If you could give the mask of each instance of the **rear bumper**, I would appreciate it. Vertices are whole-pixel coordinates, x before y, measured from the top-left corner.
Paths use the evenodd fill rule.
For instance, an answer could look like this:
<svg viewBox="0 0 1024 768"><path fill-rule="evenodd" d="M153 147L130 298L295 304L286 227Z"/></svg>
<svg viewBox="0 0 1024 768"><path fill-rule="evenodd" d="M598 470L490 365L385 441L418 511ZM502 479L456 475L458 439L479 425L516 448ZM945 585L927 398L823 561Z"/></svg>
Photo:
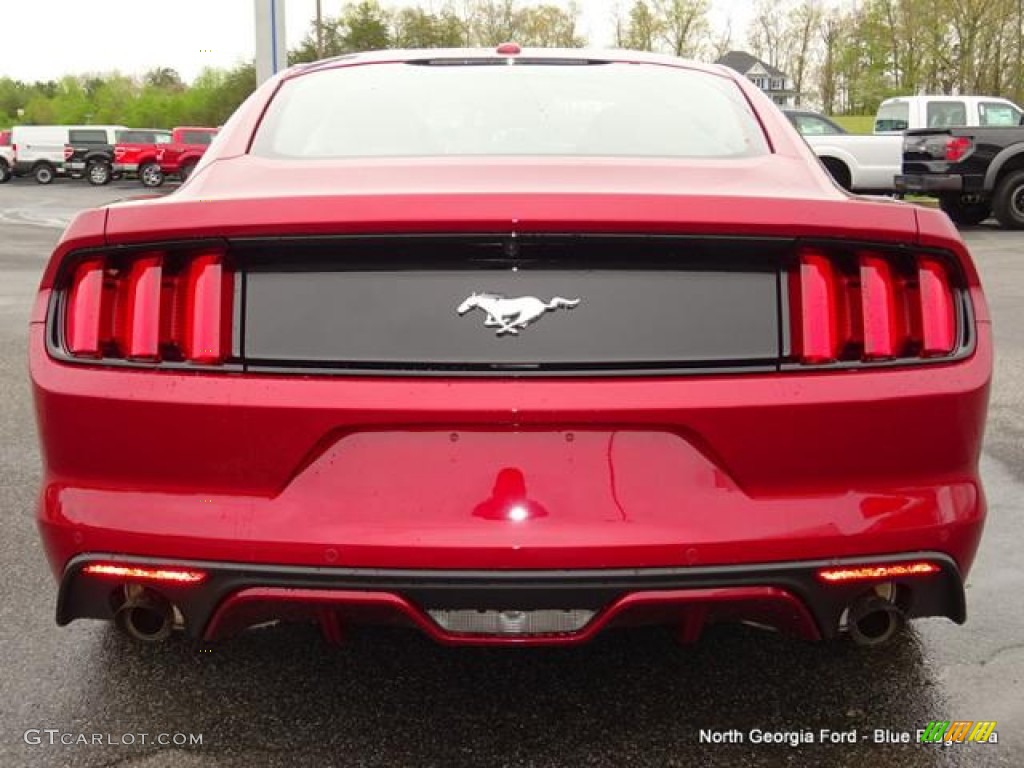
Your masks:
<svg viewBox="0 0 1024 768"><path fill-rule="evenodd" d="M811 641L836 636L846 608L872 585L859 582L837 585L823 583L815 574L821 568L927 559L941 567L940 573L895 579L895 600L908 617L945 616L960 624L966 619L962 578L951 557L929 551L884 557L688 568L513 571L469 571L309 568L195 561L187 562L97 554L80 555L70 562L61 579L56 620L63 625L76 618L112 619L119 583L81 572L91 562L129 562L136 565L192 568L204 571L208 578L198 586L173 586L156 588L181 610L189 636L213 642L249 626L275 619L319 621L335 637L346 625L366 623L401 625L418 628L440 642L456 644L568 644L584 642L606 628L652 624L678 625L684 639L695 640L704 624L722 621L752 621ZM471 634L444 628L431 612L467 610L528 612L549 609L593 612L592 618L576 631L542 634Z"/></svg>
<svg viewBox="0 0 1024 768"><path fill-rule="evenodd" d="M980 176L955 174L903 174L895 177L895 187L898 192L914 194L931 194L946 193L979 194L984 192L984 178Z"/></svg>
<svg viewBox="0 0 1024 768"><path fill-rule="evenodd" d="M544 572L561 574L531 590L535 599L584 573L587 585L620 578L589 607L601 611L630 595L629 616L646 600L678 612L694 603L748 602L740 616L808 614L822 637L834 631L841 598L831 603L809 576L816 564L933 552L948 568L939 597L916 598L910 614L963 618L959 579L972 565L986 509L977 471L991 368L990 326L981 322L973 355L949 364L879 370L679 377L560 379L339 378L117 369L63 364L47 355L42 322L31 326L31 367L45 466L38 511L40 531L52 569L63 584L59 619L111 616L110 594L79 586L75 576L84 556L204 563L219 575L188 599L188 629L197 636L216 636L231 623L215 611L228 604L281 613L324 606L355 614L350 593L389 617L428 629L424 612L437 571L458 575L463 593L505 610L531 607L495 599L495 586ZM801 636L814 636L798 618L777 621ZM395 572L417 573L414 584L394 581Z"/></svg>

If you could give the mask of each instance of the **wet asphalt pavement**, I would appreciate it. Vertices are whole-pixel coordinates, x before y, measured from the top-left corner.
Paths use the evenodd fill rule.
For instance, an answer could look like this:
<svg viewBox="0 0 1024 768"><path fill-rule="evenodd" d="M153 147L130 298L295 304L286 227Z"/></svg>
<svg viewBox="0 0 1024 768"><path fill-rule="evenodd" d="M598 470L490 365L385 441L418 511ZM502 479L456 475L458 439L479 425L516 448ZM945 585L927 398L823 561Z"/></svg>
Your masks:
<svg viewBox="0 0 1024 768"><path fill-rule="evenodd" d="M155 768L159 766L642 766L1024 766L1024 565L1018 555L1024 516L1024 234L1001 231L992 224L964 232L981 270L994 317L998 361L983 468L990 507L989 523L968 588L969 623L960 628L945 620L922 620L894 644L867 651L848 644L807 644L740 627L714 627L693 647L678 647L666 630L614 632L582 648L534 650L454 649L439 647L415 633L388 629L355 632L344 649L326 648L313 628L278 627L253 631L207 651L178 640L157 648L136 646L102 623L80 621L60 630L53 622L54 586L37 539L32 518L39 463L26 370L26 322L36 283L61 225L78 209L142 191L129 181L99 189L65 180L46 187L19 180L0 186L0 510L4 520L0 557L3 568L0 766L123 766ZM932 720L997 720L998 744L943 746L875 743L876 731L911 732ZM751 730L796 739L810 731L816 743L751 744ZM701 730L725 733L736 728L744 743L702 743ZM857 743L820 743L820 730L854 735ZM172 746L181 737L201 735L202 745ZM168 747L151 743L167 733Z"/></svg>

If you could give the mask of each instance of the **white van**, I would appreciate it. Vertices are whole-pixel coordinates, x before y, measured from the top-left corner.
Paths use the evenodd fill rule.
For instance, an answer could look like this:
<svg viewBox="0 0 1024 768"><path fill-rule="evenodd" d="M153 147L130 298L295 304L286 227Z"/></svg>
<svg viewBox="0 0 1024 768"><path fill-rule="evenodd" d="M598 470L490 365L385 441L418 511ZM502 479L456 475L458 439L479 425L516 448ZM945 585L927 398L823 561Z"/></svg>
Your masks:
<svg viewBox="0 0 1024 768"><path fill-rule="evenodd" d="M877 134L893 134L915 129L979 126L1015 126L1021 124L1022 110L1012 102L998 97L976 96L951 96L921 95L886 99L880 105L875 118L873 132Z"/></svg>
<svg viewBox="0 0 1024 768"><path fill-rule="evenodd" d="M32 175L40 184L49 184L55 176L64 173L64 146L72 142L72 132L75 132L74 143L116 144L116 131L125 130L124 126L73 125L75 126L15 126L12 130L11 142L14 152L14 174L18 176Z"/></svg>

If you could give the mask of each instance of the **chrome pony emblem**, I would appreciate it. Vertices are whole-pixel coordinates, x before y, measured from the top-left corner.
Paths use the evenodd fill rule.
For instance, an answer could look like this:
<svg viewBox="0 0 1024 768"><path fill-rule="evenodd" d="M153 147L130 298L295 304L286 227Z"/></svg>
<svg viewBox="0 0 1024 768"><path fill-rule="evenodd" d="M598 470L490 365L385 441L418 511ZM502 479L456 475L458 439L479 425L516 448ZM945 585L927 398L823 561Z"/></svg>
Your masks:
<svg viewBox="0 0 1024 768"><path fill-rule="evenodd" d="M529 296L514 298L506 298L500 294L484 293L473 293L462 302L455 311L461 316L474 309L481 309L485 314L484 327L496 328L496 336L511 335L518 335L519 331L540 318L547 312L562 308L571 310L582 301L578 298L572 300L556 296L547 302L535 297Z"/></svg>

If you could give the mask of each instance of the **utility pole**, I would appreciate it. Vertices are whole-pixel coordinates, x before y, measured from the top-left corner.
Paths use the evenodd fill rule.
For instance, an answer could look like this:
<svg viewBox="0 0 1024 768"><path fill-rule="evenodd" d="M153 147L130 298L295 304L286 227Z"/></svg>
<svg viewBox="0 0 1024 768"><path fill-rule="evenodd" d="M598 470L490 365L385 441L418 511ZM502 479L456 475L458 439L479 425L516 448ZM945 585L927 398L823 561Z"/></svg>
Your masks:
<svg viewBox="0 0 1024 768"><path fill-rule="evenodd" d="M317 55L318 59L324 58L323 34L322 25L322 4L321 0L316 0L316 22L315 22Z"/></svg>

